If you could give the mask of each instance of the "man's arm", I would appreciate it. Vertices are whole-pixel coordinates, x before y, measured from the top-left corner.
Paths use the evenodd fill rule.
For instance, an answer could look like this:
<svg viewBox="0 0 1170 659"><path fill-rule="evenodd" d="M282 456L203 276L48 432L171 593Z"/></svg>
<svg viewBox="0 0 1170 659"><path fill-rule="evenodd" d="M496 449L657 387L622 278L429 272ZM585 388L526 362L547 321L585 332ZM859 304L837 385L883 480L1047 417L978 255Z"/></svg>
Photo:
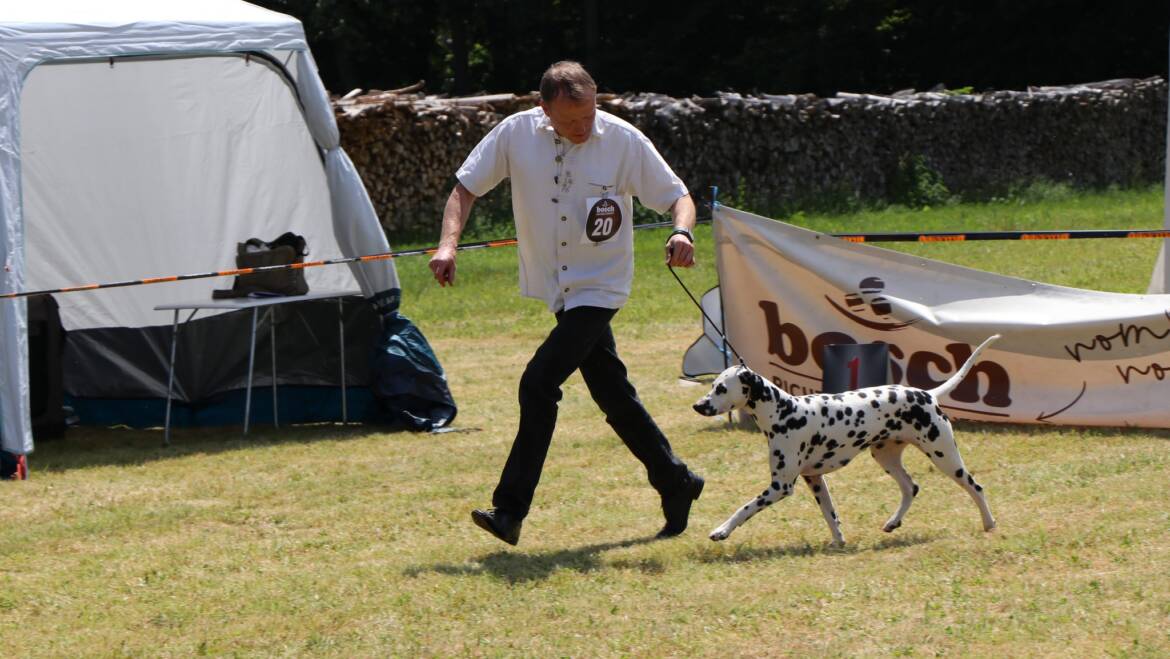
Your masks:
<svg viewBox="0 0 1170 659"><path fill-rule="evenodd" d="M454 285L455 281L457 245L468 218L476 197L460 183L457 183L449 196L444 209L440 238L437 250L430 260L429 265L437 282L442 286ZM692 208L692 224L693 222L693 206Z"/></svg>
<svg viewBox="0 0 1170 659"><path fill-rule="evenodd" d="M690 267L694 265L694 246L691 240L681 233L674 233L668 239L666 246L666 263L673 267ZM675 201L671 207L674 229L684 229L688 232L693 232L696 221L696 212L692 197L688 194Z"/></svg>

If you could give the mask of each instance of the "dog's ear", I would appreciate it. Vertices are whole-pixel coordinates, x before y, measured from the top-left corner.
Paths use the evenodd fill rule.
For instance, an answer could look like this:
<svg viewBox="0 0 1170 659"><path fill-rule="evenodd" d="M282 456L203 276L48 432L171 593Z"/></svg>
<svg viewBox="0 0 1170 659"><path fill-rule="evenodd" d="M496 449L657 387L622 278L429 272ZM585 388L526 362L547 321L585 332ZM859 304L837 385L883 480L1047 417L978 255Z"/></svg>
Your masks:
<svg viewBox="0 0 1170 659"><path fill-rule="evenodd" d="M771 395L762 377L749 369L743 366L740 371L738 376L740 381L747 389L747 395L750 400L771 400Z"/></svg>

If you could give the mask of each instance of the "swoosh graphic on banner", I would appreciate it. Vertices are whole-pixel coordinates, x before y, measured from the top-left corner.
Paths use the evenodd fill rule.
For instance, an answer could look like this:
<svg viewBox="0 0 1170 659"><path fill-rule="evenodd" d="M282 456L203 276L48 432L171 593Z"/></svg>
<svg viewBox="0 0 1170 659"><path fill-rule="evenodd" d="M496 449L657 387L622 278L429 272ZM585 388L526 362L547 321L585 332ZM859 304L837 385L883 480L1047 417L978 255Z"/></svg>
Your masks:
<svg viewBox="0 0 1170 659"><path fill-rule="evenodd" d="M816 376L803 373L786 367L773 361L769 361L768 364L788 373L802 377L819 382L823 382L822 378Z"/></svg>
<svg viewBox="0 0 1170 659"><path fill-rule="evenodd" d="M868 328L880 331L897 331L905 328L917 322L918 319L897 323L880 323L857 316L839 305L826 294L825 298L838 312L855 322Z"/></svg>
<svg viewBox="0 0 1170 659"><path fill-rule="evenodd" d="M1038 421L1045 422L1071 408L1083 397L1087 389L1087 382L1083 382L1081 391L1071 403L1053 413L1049 414L1041 412L1036 419Z"/></svg>
<svg viewBox="0 0 1170 659"><path fill-rule="evenodd" d="M952 410L961 412L977 414L995 417L1010 418L1011 415L1006 413L999 413L976 409L949 405L939 404L943 409Z"/></svg>

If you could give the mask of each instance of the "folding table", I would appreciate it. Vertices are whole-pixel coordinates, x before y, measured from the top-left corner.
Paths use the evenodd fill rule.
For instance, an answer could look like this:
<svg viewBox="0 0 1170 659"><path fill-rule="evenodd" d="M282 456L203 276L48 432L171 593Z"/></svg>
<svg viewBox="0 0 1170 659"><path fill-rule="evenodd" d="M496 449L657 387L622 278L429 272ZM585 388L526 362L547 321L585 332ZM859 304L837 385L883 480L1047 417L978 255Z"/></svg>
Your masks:
<svg viewBox="0 0 1170 659"><path fill-rule="evenodd" d="M311 291L300 296L271 296L216 299L210 298L159 305L154 310L173 310L174 314L169 366L167 401L165 421L164 442L169 445L170 439L171 410L175 375L175 366L177 339L180 326L180 310L191 310L183 324L190 322L199 311L205 309L228 310L252 310L248 372L243 432L246 436L249 427L257 329L258 323L262 323L265 318L269 319L271 331L272 371L273 381L273 422L278 428L276 366L276 330L274 306L313 300L337 298L338 315L340 334L340 360L342 399L342 419L347 422L344 326L342 312L343 297L361 295L358 290L336 291ZM260 315L261 308L265 314Z"/></svg>

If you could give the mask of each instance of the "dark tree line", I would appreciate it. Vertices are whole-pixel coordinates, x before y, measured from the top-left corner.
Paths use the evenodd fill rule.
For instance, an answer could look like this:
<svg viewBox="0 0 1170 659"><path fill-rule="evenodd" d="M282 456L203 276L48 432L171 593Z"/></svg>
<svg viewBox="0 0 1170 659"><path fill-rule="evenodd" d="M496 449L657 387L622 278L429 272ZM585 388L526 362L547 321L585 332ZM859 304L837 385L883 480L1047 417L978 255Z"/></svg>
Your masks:
<svg viewBox="0 0 1170 659"><path fill-rule="evenodd" d="M1028 85L1053 85L1166 74L1170 50L1170 1L1157 0L786 0L665 2L652 0L252 0L258 4L293 15L303 22L326 84L336 94L355 88L394 89L425 79L428 93L526 92L536 88L540 73L552 61L577 58L588 66L605 92L652 91L678 96L709 95L716 91L832 94L838 91L886 93L906 88L1020 89Z"/></svg>

